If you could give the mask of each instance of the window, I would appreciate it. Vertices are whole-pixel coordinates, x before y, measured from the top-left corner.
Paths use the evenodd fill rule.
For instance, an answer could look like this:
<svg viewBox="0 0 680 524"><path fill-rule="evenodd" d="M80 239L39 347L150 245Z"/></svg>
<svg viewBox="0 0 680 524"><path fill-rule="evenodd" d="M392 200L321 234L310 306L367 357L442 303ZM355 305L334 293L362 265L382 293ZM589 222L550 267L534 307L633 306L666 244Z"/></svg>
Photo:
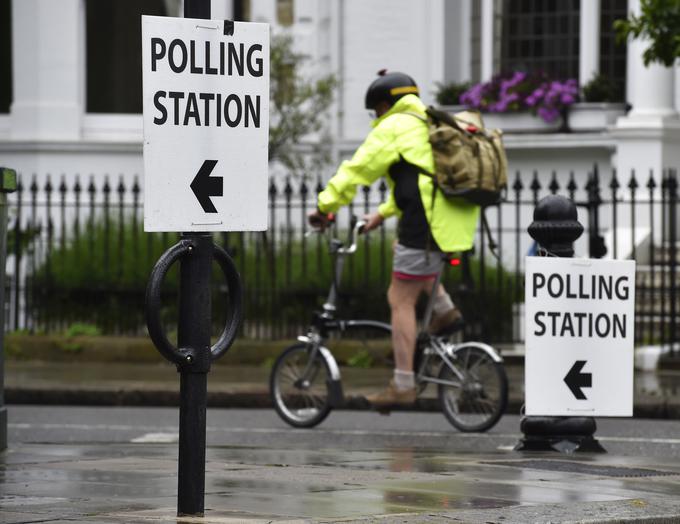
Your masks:
<svg viewBox="0 0 680 524"><path fill-rule="evenodd" d="M141 44L141 15L178 16L179 12L168 12L178 10L179 2L159 0L86 0L86 48L87 52L86 67L86 110L90 113L142 113L142 67Z"/></svg>
<svg viewBox="0 0 680 524"><path fill-rule="evenodd" d="M0 114L9 112L12 101L12 64L11 27L11 10L10 8L11 0L0 0Z"/></svg>
<svg viewBox="0 0 680 524"><path fill-rule="evenodd" d="M501 67L502 72L517 70L532 72L543 72L556 79L578 78L579 66L579 0L503 0L503 17Z"/></svg>
<svg viewBox="0 0 680 524"><path fill-rule="evenodd" d="M251 15L250 0L233 0L233 5L234 21L251 21Z"/></svg>
<svg viewBox="0 0 680 524"><path fill-rule="evenodd" d="M627 48L625 43L617 44L613 24L616 19L621 19L627 17L627 0L602 0L601 4L600 61L600 73L611 81L614 89L614 101L624 101L625 95Z"/></svg>
<svg viewBox="0 0 680 524"><path fill-rule="evenodd" d="M276 0L277 16L277 23L283 27L287 27L292 25L294 20L294 0Z"/></svg>

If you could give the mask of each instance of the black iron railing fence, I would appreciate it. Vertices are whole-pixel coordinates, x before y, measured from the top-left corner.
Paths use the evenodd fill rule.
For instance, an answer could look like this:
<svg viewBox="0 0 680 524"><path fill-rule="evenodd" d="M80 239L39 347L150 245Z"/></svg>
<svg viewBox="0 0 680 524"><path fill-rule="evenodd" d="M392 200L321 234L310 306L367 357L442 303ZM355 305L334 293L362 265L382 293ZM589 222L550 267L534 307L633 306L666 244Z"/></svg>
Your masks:
<svg viewBox="0 0 680 524"><path fill-rule="evenodd" d="M577 256L637 259L636 343L673 345L677 340L678 289L677 214L678 190L675 170L656 173L599 174L596 165L590 173L514 173L503 204L485 210L499 258L492 256L488 237L479 233L474 252L461 255L461 264L447 272L446 283L468 318L468 335L496 342L520 342L523 338L522 302L524 257L532 251L532 241L526 232L536 203L544 194L563 194L576 201L585 232L576 245ZM97 177L24 175L20 176L19 189L11 198L6 316L9 329L33 332L58 332L80 324L92 324L105 333L144 334L143 303L147 275L160 254L179 238L175 233L149 234L143 232L142 188L137 176ZM244 279L246 294L246 318L242 335L260 338L292 337L307 324L311 311L322 302L331 279L331 265L324 236L307 234L306 213L312 208L322 184L288 179L272 181L269 188L269 231L262 233L219 233L214 238L232 253ZM348 263L342 284L342 302L350 315L387 320L388 311L384 296L390 276L391 250L395 226L393 222L361 239L358 252ZM341 236L350 215L363 215L385 199L388 187L382 183L359 190L353 204L340 212L336 232ZM171 275L167 284L168 322L172 323L176 284ZM223 287L216 281L215 316L220 319L219 295Z"/></svg>

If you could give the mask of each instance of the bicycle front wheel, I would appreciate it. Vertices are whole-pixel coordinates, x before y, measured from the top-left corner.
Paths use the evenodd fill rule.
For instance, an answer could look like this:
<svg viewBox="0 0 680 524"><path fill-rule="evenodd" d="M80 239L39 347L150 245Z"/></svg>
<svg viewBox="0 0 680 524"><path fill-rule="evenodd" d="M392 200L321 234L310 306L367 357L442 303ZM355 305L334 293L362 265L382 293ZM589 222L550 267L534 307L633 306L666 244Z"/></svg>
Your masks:
<svg viewBox="0 0 680 524"><path fill-rule="evenodd" d="M273 366L270 378L270 393L275 409L280 417L288 424L295 427L313 427L323 421L328 415L331 409L329 402L328 382L330 378L330 372L327 363L318 351L314 352L312 347L306 344L296 344L288 348L278 357Z"/></svg>
<svg viewBox="0 0 680 524"><path fill-rule="evenodd" d="M461 375L460 377L443 361L438 378L442 381L439 385L439 399L443 413L452 425L462 432L485 432L496 424L506 409L508 397L507 377L502 363L494 361L489 354L477 346L464 344L455 349L453 363Z"/></svg>

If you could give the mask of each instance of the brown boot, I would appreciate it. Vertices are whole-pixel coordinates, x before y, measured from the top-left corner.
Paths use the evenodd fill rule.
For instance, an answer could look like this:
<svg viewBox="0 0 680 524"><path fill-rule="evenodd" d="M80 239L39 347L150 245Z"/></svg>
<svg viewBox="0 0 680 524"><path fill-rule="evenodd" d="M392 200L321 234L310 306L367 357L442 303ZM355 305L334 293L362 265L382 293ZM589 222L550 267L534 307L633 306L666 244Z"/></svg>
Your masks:
<svg viewBox="0 0 680 524"><path fill-rule="evenodd" d="M428 327L428 333L435 335L440 335L451 334L463 328L464 326L464 319L459 309L454 308L441 315L434 315Z"/></svg>
<svg viewBox="0 0 680 524"><path fill-rule="evenodd" d="M387 408L393 406L414 404L416 399L416 387L403 390L396 387L393 380L391 380L387 388L379 393L367 396L366 398L376 409Z"/></svg>

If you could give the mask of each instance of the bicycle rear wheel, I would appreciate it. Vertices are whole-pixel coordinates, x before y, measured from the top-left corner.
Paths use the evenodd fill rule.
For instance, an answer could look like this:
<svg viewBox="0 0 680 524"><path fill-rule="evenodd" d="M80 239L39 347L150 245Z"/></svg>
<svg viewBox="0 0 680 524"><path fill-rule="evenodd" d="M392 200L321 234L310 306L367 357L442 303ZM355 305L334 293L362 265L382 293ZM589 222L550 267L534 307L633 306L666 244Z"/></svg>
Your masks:
<svg viewBox="0 0 680 524"><path fill-rule="evenodd" d="M273 366L270 378L270 393L275 409L280 417L288 424L295 427L311 427L315 426L324 420L331 410L329 399L328 383L330 379L330 372L326 362L319 352L313 353L313 349L309 345L301 343L289 347L278 357Z"/></svg>
<svg viewBox="0 0 680 524"><path fill-rule="evenodd" d="M455 351L454 364L462 376L462 379L456 375L446 363L442 363L438 378L446 383L439 383L439 399L443 413L452 425L462 432L485 432L496 424L506 409L508 397L507 377L502 363L494 361L486 351L474 345L461 344Z"/></svg>

